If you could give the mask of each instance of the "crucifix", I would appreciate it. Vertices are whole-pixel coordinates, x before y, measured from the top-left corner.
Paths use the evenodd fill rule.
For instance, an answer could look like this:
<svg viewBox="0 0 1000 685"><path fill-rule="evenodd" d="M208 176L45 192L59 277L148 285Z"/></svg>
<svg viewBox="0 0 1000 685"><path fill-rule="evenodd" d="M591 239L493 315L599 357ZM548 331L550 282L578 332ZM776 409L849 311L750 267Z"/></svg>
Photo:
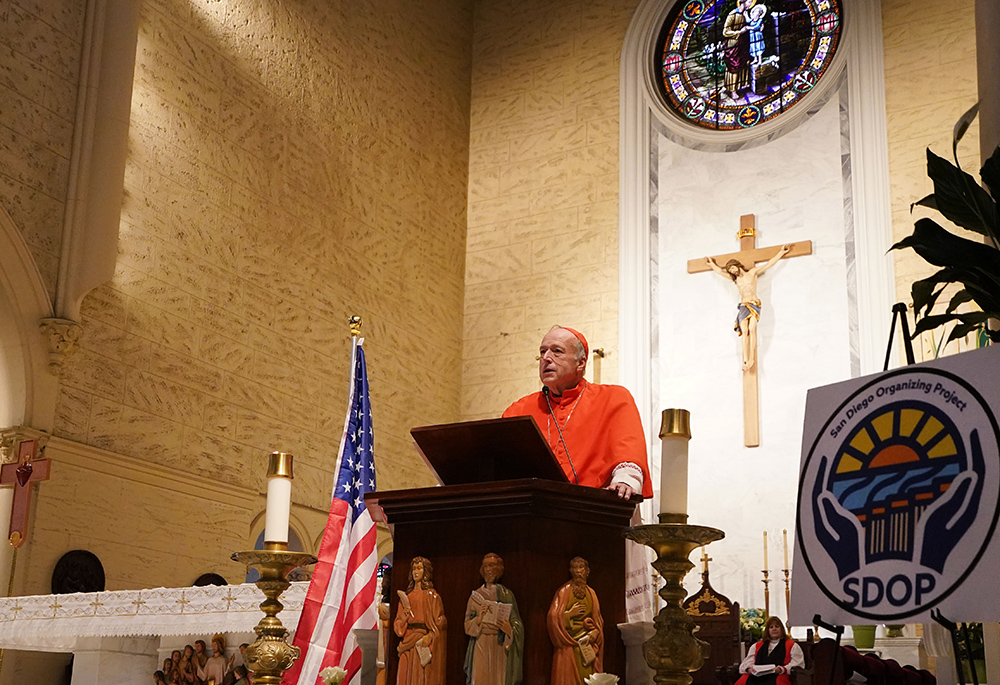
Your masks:
<svg viewBox="0 0 1000 685"><path fill-rule="evenodd" d="M744 444L748 447L755 447L760 445L757 370L757 342L756 329L762 306L756 291L757 277L784 257L794 257L812 254L811 241L802 241L779 246L756 248L755 215L741 215L738 235L741 251L688 261L687 273L695 273L712 270L732 280L739 290L740 298L734 329L742 339L742 361L744 408Z"/></svg>
<svg viewBox="0 0 1000 685"><path fill-rule="evenodd" d="M713 560L707 555L707 551L704 547L701 559L703 566L702 576L703 574L703 581L707 581L709 572L709 562Z"/></svg>
<svg viewBox="0 0 1000 685"><path fill-rule="evenodd" d="M0 485L12 485L14 490L9 529L9 542L15 549L22 546L27 536L28 528L28 518L31 502L32 484L50 478L50 459L36 459L38 444L35 439L20 441L18 453L18 461L0 466Z"/></svg>

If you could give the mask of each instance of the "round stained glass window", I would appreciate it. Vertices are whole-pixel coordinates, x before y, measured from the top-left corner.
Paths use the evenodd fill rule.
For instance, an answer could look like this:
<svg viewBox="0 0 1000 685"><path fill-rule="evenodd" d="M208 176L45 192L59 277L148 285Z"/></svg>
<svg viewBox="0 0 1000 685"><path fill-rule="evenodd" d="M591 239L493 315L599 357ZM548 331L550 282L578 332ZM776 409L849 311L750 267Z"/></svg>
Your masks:
<svg viewBox="0 0 1000 685"><path fill-rule="evenodd" d="M828 70L840 41L843 20L840 0L680 0L668 14L654 51L654 79L664 101L680 118L701 128L730 131L751 128L772 120L799 104L816 85Z"/></svg>

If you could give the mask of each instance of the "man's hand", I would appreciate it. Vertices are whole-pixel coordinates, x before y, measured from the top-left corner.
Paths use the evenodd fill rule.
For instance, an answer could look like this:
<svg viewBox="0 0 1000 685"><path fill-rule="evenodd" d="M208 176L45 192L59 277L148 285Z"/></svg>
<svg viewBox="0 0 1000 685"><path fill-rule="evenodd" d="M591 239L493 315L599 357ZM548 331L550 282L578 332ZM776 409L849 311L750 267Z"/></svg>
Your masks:
<svg viewBox="0 0 1000 685"><path fill-rule="evenodd" d="M636 491L631 487L623 483L612 483L605 488L606 489L616 492L621 499L629 499Z"/></svg>

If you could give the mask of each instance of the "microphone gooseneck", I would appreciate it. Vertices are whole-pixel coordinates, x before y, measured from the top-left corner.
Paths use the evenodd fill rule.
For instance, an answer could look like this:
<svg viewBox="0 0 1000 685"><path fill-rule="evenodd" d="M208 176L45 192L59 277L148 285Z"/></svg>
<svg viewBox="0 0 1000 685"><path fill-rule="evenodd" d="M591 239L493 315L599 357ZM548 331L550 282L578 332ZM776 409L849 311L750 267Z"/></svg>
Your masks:
<svg viewBox="0 0 1000 685"><path fill-rule="evenodd" d="M559 437L562 444L574 476L574 480L575 484L579 485L578 475L576 471L561 429L558 421L554 415L553 409L549 398L550 392L548 386L543 386L542 392L545 398L548 410L553 422L556 426Z"/></svg>

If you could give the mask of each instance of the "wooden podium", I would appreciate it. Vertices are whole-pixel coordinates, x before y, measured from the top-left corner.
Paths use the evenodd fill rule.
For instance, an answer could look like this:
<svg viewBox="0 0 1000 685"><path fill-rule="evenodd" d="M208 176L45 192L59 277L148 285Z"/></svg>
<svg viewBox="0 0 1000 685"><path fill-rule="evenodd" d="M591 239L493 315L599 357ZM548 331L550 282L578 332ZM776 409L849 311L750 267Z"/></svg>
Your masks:
<svg viewBox="0 0 1000 685"><path fill-rule="evenodd" d="M505 572L501 582L514 592L525 628L524 685L547 685L551 679L552 649L545 617L556 590L569 580L569 560L578 555L588 560L591 570L589 584L597 593L604 622L604 671L618 675L625 682L625 650L616 624L624 622L625 541L622 534L629 527L636 500L623 501L610 491L536 479L527 479L372 493L366 499L372 514L393 526L394 552L386 683L396 683L398 637L390 629L399 604L395 591L407 589L410 560L415 556L426 556L433 565L433 584L442 599L447 623L447 683L457 685L467 682L463 668L468 639L464 631L464 613L471 592L483 583L478 572L483 555L492 551L504 558Z"/></svg>

